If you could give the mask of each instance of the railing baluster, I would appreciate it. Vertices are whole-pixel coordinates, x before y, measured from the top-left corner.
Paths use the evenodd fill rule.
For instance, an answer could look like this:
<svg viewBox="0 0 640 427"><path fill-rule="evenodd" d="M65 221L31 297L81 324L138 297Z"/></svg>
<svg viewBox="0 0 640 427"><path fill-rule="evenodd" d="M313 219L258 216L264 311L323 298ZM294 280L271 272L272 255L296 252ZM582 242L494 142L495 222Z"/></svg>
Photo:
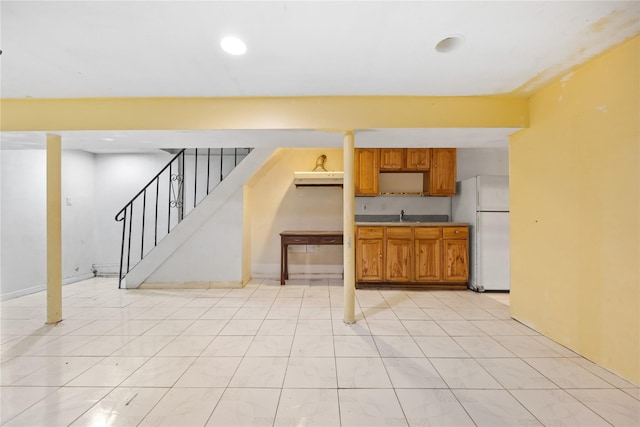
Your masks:
<svg viewBox="0 0 640 427"><path fill-rule="evenodd" d="M180 200L179 212L178 223L180 223L184 216L185 199L186 189L186 179L185 162L185 157L184 151L181 160L181 166L182 164L181 171L182 180L181 183L178 179L178 184ZM180 176L177 178L180 179Z"/></svg>
<svg viewBox="0 0 640 427"><path fill-rule="evenodd" d="M194 163L195 161L194 168L194 202L193 206L195 209L197 202L196 204L197 198L197 189L198 175L197 177L198 169L198 150L196 147L195 152L195 158Z"/></svg>
<svg viewBox="0 0 640 427"><path fill-rule="evenodd" d="M223 178L223 148L221 148L220 151L220 182L222 182Z"/></svg>
<svg viewBox="0 0 640 427"><path fill-rule="evenodd" d="M128 247L127 252L127 274L130 270L130 265L131 245L132 229L133 209L133 204L130 205L129 227Z"/></svg>
<svg viewBox="0 0 640 427"><path fill-rule="evenodd" d="M154 247L157 246L158 221L158 209L159 189L160 181L159 177L156 177L156 188L155 209L155 221L154 242Z"/></svg>
<svg viewBox="0 0 640 427"><path fill-rule="evenodd" d="M207 151L207 193L206 193L208 196L210 189L209 191L210 173L210 148L208 148Z"/></svg>
<svg viewBox="0 0 640 427"><path fill-rule="evenodd" d="M169 171L168 192L168 217L167 234L169 234L171 229L170 225L171 211L172 181L172 163L170 163L169 167Z"/></svg>
<svg viewBox="0 0 640 427"><path fill-rule="evenodd" d="M154 236L153 247L157 246L159 241L166 236L158 237L160 199L160 191L161 175L168 171L167 206L167 235L171 233L172 228L171 219L171 211L173 207L177 208L177 225L184 219L186 195L186 180L187 176L185 158L186 149L181 149L148 183L115 215L115 220L122 223L122 235L118 287L121 288L123 279L130 271L132 266L131 249L133 235L134 203L142 196L140 251L140 260L134 255L134 266L145 257L145 235L147 230L146 217L147 189L155 182L156 191L155 195L154 228ZM213 189L224 180L224 148L220 148L220 180L216 185L211 186L211 148L207 148L207 154L206 193L203 197L210 194ZM193 209L198 205L198 157L199 151L196 147L194 159L194 202ZM234 148L234 169L238 164L239 148ZM175 178L176 190L172 184L174 180L173 173L175 162L179 171ZM252 148L247 148L243 158L251 152ZM125 242L126 246L126 267L125 264Z"/></svg>
<svg viewBox="0 0 640 427"><path fill-rule="evenodd" d="M123 277L123 269L124 251L125 235L126 237L125 231L126 233L126 210L125 208L122 220L123 229L122 233L121 252L120 262L118 286L120 290L121 288L121 284ZM117 221L117 216L116 219Z"/></svg>
<svg viewBox="0 0 640 427"><path fill-rule="evenodd" d="M145 228L146 206L146 188L143 193L143 198L142 219L142 223L141 244L141 254L140 259L144 258L144 238Z"/></svg>

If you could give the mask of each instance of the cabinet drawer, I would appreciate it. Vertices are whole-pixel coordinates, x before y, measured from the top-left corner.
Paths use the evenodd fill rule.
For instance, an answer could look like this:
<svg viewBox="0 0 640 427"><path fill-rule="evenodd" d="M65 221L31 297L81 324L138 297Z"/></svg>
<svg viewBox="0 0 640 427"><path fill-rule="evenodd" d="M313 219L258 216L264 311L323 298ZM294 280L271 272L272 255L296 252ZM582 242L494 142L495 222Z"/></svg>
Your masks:
<svg viewBox="0 0 640 427"><path fill-rule="evenodd" d="M283 243L290 245L305 245L310 243L310 239L307 237L299 237L287 236L283 238Z"/></svg>
<svg viewBox="0 0 640 427"><path fill-rule="evenodd" d="M357 239L368 239L383 238L384 231L384 227L357 227Z"/></svg>
<svg viewBox="0 0 640 427"><path fill-rule="evenodd" d="M319 240L319 244L325 244L323 245L332 244L342 244L343 238L341 237L322 237L317 240Z"/></svg>
<svg viewBox="0 0 640 427"><path fill-rule="evenodd" d="M446 239L464 239L468 238L468 227L443 227L443 237Z"/></svg>
<svg viewBox="0 0 640 427"><path fill-rule="evenodd" d="M403 238L412 239L412 231L411 227L391 226L393 227L387 227L386 230L387 238Z"/></svg>
<svg viewBox="0 0 640 427"><path fill-rule="evenodd" d="M441 227L415 227L415 239L439 239L441 236Z"/></svg>

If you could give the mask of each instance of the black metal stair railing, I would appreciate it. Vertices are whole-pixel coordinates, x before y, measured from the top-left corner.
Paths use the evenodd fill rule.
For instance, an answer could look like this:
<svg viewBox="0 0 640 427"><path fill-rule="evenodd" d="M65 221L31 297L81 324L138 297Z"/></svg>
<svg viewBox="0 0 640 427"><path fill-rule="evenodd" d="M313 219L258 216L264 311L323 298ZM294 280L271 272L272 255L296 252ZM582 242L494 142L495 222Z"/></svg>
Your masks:
<svg viewBox="0 0 640 427"><path fill-rule="evenodd" d="M123 279L135 265L139 262L191 212L251 151L251 148L209 148L207 149L182 149L149 182L146 186L131 199L115 216L115 220L122 223L122 237L120 255L119 280L119 288L121 288Z"/></svg>

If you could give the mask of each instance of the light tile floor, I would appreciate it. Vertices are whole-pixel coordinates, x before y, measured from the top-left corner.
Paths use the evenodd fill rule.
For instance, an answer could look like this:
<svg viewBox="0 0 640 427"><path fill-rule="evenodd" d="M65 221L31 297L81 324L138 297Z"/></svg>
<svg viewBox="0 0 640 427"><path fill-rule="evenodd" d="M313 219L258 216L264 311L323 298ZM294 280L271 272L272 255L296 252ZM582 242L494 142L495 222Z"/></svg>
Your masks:
<svg viewBox="0 0 640 427"><path fill-rule="evenodd" d="M190 426L517 426L521 425L576 426L640 426L640 389L510 318L507 294L480 294L469 291L429 291L357 290L356 325L343 324L343 289L339 280L291 281L282 288L276 281L258 280L241 289L155 290L118 290L114 279L93 279L63 287L63 321L55 326L44 325L46 295L41 292L1 303L0 424L16 426L95 426L99 425Z"/></svg>

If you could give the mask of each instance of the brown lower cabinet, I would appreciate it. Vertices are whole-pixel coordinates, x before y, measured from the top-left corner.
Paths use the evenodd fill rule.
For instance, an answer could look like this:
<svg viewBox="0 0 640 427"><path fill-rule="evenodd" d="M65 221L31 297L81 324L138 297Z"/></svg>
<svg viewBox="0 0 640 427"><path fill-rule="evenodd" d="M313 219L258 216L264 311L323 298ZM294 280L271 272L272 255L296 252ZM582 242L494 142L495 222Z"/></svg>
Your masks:
<svg viewBox="0 0 640 427"><path fill-rule="evenodd" d="M369 226L356 228L356 287L390 285L404 285L413 287L438 288L466 288L469 276L469 253L468 226L454 225L456 226Z"/></svg>

